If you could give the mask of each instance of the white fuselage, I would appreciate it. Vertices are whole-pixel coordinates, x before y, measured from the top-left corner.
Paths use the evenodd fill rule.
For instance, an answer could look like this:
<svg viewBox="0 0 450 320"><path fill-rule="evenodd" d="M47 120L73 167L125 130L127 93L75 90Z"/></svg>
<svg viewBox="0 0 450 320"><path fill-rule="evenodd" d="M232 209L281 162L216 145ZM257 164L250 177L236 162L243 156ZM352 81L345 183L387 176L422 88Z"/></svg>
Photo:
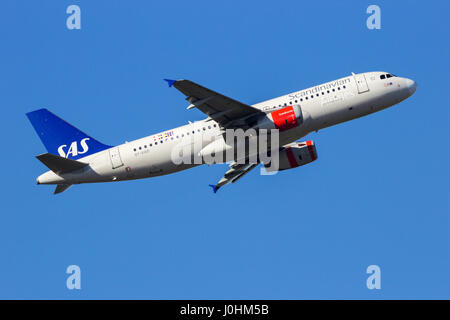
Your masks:
<svg viewBox="0 0 450 320"><path fill-rule="evenodd" d="M304 125L280 132L280 146L296 141L311 132L376 112L396 104L412 95L416 89L415 82L406 78L396 77L381 79L379 76L389 74L385 72L369 72L349 76L313 87L285 95L253 105L253 107L267 113L291 105L300 105L303 115ZM40 184L72 184L128 180L160 176L187 169L197 164L176 164L172 159L173 148L180 143L188 143L193 145L192 153L197 154L217 136L223 133L219 125L209 118L129 142L79 159L79 161L89 163L86 168L62 175L58 175L51 171L42 174L36 181ZM201 143L194 143L197 139Z"/></svg>

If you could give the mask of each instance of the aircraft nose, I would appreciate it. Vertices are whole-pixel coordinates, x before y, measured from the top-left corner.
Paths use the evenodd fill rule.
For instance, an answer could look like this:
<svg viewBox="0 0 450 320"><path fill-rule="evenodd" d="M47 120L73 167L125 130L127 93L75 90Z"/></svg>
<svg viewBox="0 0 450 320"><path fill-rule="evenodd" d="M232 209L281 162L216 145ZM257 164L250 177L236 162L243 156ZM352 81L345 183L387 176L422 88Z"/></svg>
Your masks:
<svg viewBox="0 0 450 320"><path fill-rule="evenodd" d="M407 87L410 94L411 95L415 93L417 89L417 84L414 80L408 79L406 79L406 87Z"/></svg>
<svg viewBox="0 0 450 320"><path fill-rule="evenodd" d="M40 177L36 178L36 184L40 185L38 184L40 184L39 178Z"/></svg>

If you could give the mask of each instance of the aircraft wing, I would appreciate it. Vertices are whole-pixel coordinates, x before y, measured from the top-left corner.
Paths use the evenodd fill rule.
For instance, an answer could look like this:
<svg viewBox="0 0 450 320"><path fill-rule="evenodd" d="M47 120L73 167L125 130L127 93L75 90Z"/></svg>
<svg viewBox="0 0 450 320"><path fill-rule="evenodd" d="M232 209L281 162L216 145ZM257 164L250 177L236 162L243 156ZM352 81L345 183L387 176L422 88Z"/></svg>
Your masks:
<svg viewBox="0 0 450 320"><path fill-rule="evenodd" d="M185 99L191 104L187 107L190 109L195 107L204 113L213 120L219 123L224 129L244 128L249 127L250 119L256 116L265 115L262 111L253 107L230 98L188 80L173 80L165 79L169 85L174 87L184 94L187 98Z"/></svg>
<svg viewBox="0 0 450 320"><path fill-rule="evenodd" d="M232 162L229 166L230 169L229 169L216 185L210 185L213 189L214 193L216 193L219 188L231 182L234 183L245 175L258 165L258 163L242 164L237 164L236 162Z"/></svg>

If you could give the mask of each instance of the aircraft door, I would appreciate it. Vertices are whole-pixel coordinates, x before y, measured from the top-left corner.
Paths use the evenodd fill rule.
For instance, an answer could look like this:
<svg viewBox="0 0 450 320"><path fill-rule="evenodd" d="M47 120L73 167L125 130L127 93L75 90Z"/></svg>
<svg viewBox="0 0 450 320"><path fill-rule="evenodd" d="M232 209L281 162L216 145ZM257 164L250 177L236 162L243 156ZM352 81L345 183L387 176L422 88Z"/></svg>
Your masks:
<svg viewBox="0 0 450 320"><path fill-rule="evenodd" d="M109 149L110 159L112 164L112 168L114 169L123 166L123 163L121 159L119 149L118 147L114 147L114 148Z"/></svg>
<svg viewBox="0 0 450 320"><path fill-rule="evenodd" d="M369 91L369 88L364 74L355 74L354 77L357 87L359 95L360 94Z"/></svg>

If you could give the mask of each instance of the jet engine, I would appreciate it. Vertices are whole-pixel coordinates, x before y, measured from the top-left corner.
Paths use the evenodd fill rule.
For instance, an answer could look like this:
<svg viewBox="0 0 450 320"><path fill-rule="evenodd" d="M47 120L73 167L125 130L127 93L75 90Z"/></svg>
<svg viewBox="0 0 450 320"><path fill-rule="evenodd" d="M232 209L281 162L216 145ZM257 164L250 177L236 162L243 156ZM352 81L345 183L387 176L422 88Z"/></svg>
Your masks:
<svg viewBox="0 0 450 320"><path fill-rule="evenodd" d="M297 127L303 123L303 116L302 111L299 105L292 105L273 111L269 113L262 119L256 123L253 127L255 129L279 129L280 132Z"/></svg>
<svg viewBox="0 0 450 320"><path fill-rule="evenodd" d="M313 141L310 140L305 142L296 142L286 145L280 149L279 154L279 160L278 167L272 163L265 164L266 170L269 172L285 170L298 167L312 162L317 159L317 154L315 146Z"/></svg>

